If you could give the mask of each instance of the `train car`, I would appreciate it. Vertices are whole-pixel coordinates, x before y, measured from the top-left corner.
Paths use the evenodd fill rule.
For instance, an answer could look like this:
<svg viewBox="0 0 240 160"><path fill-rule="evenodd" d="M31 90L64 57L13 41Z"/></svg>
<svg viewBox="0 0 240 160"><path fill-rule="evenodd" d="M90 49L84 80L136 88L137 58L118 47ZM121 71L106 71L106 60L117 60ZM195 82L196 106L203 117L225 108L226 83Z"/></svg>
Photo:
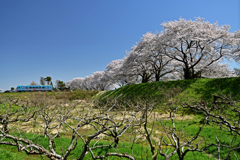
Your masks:
<svg viewBox="0 0 240 160"><path fill-rule="evenodd" d="M27 92L42 91L52 91L53 89L52 85L34 85L30 86L17 86L16 90L18 91L16 92Z"/></svg>

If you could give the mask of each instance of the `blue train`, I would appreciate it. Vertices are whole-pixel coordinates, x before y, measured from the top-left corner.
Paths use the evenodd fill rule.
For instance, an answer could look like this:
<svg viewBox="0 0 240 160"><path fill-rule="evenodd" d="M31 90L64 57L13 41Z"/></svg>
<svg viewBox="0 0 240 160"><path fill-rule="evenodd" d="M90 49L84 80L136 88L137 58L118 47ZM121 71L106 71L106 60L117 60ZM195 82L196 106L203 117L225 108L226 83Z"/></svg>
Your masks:
<svg viewBox="0 0 240 160"><path fill-rule="evenodd" d="M33 85L31 86L17 86L16 91L19 92L25 92L40 91L52 91L53 89L52 85Z"/></svg>

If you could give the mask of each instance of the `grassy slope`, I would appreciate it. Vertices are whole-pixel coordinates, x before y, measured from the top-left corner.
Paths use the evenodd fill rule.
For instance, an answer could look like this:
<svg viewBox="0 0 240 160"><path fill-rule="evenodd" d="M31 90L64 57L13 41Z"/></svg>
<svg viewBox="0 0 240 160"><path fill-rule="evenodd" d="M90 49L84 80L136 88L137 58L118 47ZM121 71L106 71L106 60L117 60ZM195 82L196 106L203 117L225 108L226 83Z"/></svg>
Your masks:
<svg viewBox="0 0 240 160"><path fill-rule="evenodd" d="M125 86L116 90L109 91L102 93L104 94L99 94L95 97L102 99L113 98L118 96L122 93L122 98L127 98L125 97L134 98L146 98L150 97L157 98L162 96L160 91L173 88L180 88L181 92L177 95L183 101L195 100L198 101L201 99L208 101L211 100L213 94L221 94L221 92L225 95L230 95L230 93L232 97L236 96L235 99L236 99L240 98L239 94L240 90L240 78L223 78L221 79L206 79L186 80L182 80L163 82L152 83L148 83L132 85Z"/></svg>

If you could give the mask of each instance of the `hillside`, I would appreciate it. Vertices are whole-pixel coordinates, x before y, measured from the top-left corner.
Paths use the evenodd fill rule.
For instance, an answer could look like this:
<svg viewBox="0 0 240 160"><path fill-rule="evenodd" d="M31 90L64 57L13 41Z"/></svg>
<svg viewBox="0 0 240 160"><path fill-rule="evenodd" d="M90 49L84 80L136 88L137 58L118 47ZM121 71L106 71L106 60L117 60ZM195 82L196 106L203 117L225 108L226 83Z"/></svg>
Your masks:
<svg viewBox="0 0 240 160"><path fill-rule="evenodd" d="M107 91L103 93L99 93L96 97L102 100L105 100L109 98L113 98L117 97L121 94L121 98L128 98L132 99L139 98L143 99L148 98L162 98L163 96L168 94L173 96L167 96L170 97L176 97L180 98L182 102L187 101L201 101L199 100L211 101L213 95L218 94L222 94L230 96L234 99L240 98L239 94L240 92L240 77L235 77L233 78L229 78L207 79L181 80L173 81L166 81L145 83L125 86L115 90Z"/></svg>

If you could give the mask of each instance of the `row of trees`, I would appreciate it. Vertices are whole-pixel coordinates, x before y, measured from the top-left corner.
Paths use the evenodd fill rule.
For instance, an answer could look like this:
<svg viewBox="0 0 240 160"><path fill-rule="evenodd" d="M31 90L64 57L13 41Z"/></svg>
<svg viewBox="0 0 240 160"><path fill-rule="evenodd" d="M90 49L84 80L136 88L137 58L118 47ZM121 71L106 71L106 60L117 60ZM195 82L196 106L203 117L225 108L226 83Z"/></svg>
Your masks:
<svg viewBox="0 0 240 160"><path fill-rule="evenodd" d="M108 89L109 87L117 84L121 86L129 84L144 83L151 81L158 81L166 79L186 79L207 78L230 77L236 76L228 65L229 64L221 63L225 60L233 61L233 59L237 61L239 60L240 42L240 30L231 34L229 31L230 25L217 26L219 25L216 23L212 24L201 18L196 18L195 21L180 18L179 21L162 22L163 31L159 33L147 33L142 37L140 42L135 45L131 49L123 59L115 60L108 64L105 71L100 72L96 72L92 75L85 78L75 78L67 82L67 84L70 88L95 89Z"/></svg>
<svg viewBox="0 0 240 160"><path fill-rule="evenodd" d="M80 78L75 78L66 82L66 87L70 89L71 90L77 89L92 90L99 90L101 91L110 89L114 87L116 88L118 86L114 83L112 83L111 78L108 72L109 71L98 71L96 72L95 72L91 75L88 76L84 78L78 77Z"/></svg>

